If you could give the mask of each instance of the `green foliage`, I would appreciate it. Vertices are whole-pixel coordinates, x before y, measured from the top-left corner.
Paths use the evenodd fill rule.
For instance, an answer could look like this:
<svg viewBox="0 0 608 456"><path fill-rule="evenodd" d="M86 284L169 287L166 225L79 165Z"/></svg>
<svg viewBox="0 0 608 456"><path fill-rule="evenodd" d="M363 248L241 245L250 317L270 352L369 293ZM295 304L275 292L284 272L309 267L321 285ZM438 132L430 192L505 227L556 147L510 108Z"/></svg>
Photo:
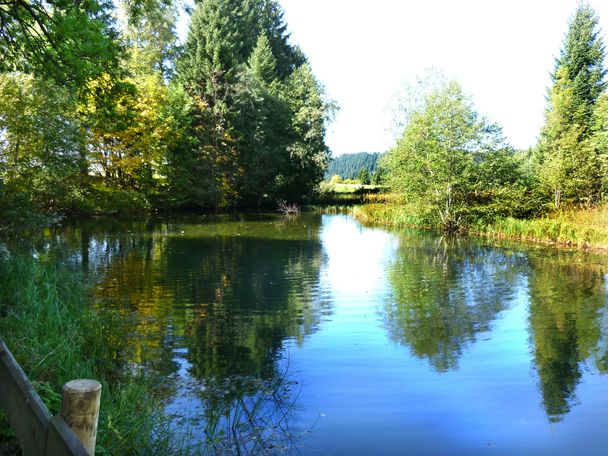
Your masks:
<svg viewBox="0 0 608 456"><path fill-rule="evenodd" d="M553 78L553 85L549 94L545 124L542 130L537 154L538 178L542 190L551 197L554 209L559 209L563 203L593 203L598 201L601 191L601 170L597 150L593 146L591 136L593 131L595 104L605 88L605 71L603 65L605 53L603 42L597 30L598 17L588 4L580 4L570 24L561 54L557 60Z"/></svg>
<svg viewBox="0 0 608 456"><path fill-rule="evenodd" d="M591 209L583 209L560 211L549 216L528 220L508 217L485 225L478 226L476 230L482 234L492 237L504 237L532 241L584 247L592 246L604 249L608 247L608 207L603 206Z"/></svg>
<svg viewBox="0 0 608 456"><path fill-rule="evenodd" d="M447 230L459 229L467 224L476 209L483 205L493 204L495 208L502 206L496 203L506 196L505 186L517 183L521 179L513 151L506 145L498 127L479 118L469 99L454 81L427 93L420 108L411 114L403 135L396 146L386 154L382 164L386 171L386 180L392 189L403 194L407 200L416 205L423 211L422 217ZM509 210L506 204L502 208Z"/></svg>
<svg viewBox="0 0 608 456"><path fill-rule="evenodd" d="M111 3L105 0L87 0L77 3L60 0L43 1L37 0L11 0L0 5L0 72L13 71L17 70L51 78L58 84L82 88L87 80L115 68L121 51L110 13Z"/></svg>
<svg viewBox="0 0 608 456"><path fill-rule="evenodd" d="M375 153L359 152L361 153L345 154L332 158L325 174L325 179L328 180L334 175L339 175L345 179L353 179L357 178L362 169L366 169L370 175L374 175L376 173L378 166L378 161L381 155L380 153Z"/></svg>
<svg viewBox="0 0 608 456"><path fill-rule="evenodd" d="M369 185L371 183L371 179L370 174L367 168L362 168L359 172L357 178L361 184L365 185Z"/></svg>
<svg viewBox="0 0 608 456"><path fill-rule="evenodd" d="M158 74L162 78L169 78L173 73L173 67L178 51L175 27L178 13L175 3L170 0L122 0L121 3L127 14L128 22L124 34L128 44L130 53L128 65L136 74Z"/></svg>
<svg viewBox="0 0 608 456"><path fill-rule="evenodd" d="M193 203L205 206L231 205L240 201L260 204L265 197L293 200L309 195L320 180L327 163L328 151L323 139L329 106L324 100L321 89L299 51L288 44L286 31L278 3L271 0L240 2L229 0L213 0L197 4L183 55L178 67L178 77L191 99L191 128L193 151L193 174L203 197Z"/></svg>
<svg viewBox="0 0 608 456"><path fill-rule="evenodd" d="M53 414L59 412L61 388L65 382L78 378L94 378L103 383L97 450L103 454L166 454L171 452L170 439L171 435L163 418L161 398L148 381L122 369L118 355L124 348L124 342L108 333L109 326L115 328L125 320L103 318L90 307L81 284L83 279L75 273L23 256L0 254L0 333L33 383L41 397Z"/></svg>
<svg viewBox="0 0 608 456"><path fill-rule="evenodd" d="M600 96L595 106L594 117L593 134L586 144L589 149L591 154L594 154L597 159L599 169L594 171L599 175L599 183L602 200L606 202L606 196L608 196L608 94L605 93Z"/></svg>
<svg viewBox="0 0 608 456"><path fill-rule="evenodd" d="M120 37L115 30L109 2L90 0L76 4L14 0L0 7L0 99L0 208L4 225L37 219L36 214L118 212L157 208L208 207L260 204L278 199L295 200L312 195L327 164L328 151L324 141L325 125L331 108L299 49L290 43L280 4L275 0L212 0L196 4L187 41L179 58L175 27L178 4L170 0L121 1L126 21Z"/></svg>
<svg viewBox="0 0 608 456"><path fill-rule="evenodd" d="M0 206L3 206L3 215L9 219L22 217L8 212L23 210L37 212L60 213L69 211L76 196L80 166L82 146L80 131L81 124L74 112L76 105L75 101L68 90L58 87L52 83L38 80L31 76L16 74L0 74L0 158L0 190Z"/></svg>
<svg viewBox="0 0 608 456"><path fill-rule="evenodd" d="M323 91L319 83L314 76L309 64L303 64L294 71L287 80L285 96L291 113L290 120L290 144L287 149L289 159L287 173L281 177L283 193L293 199L298 199L311 196L314 191L314 187L322 180L324 172L328 165L330 153L325 141L326 124L335 109L334 105L325 101Z"/></svg>

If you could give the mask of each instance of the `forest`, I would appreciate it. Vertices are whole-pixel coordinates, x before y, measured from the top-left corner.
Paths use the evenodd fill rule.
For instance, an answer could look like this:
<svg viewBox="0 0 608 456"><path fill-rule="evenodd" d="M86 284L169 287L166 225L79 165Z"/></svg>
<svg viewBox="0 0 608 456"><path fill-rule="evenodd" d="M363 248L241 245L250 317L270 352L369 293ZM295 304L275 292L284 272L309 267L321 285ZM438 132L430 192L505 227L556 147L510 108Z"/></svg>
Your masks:
<svg viewBox="0 0 608 456"><path fill-rule="evenodd" d="M357 179L362 172L366 173L371 178L376 172L378 165L378 161L381 155L380 153L358 152L360 153L351 153L345 154L332 158L325 173L325 179L330 180L332 176L337 175L344 179Z"/></svg>
<svg viewBox="0 0 608 456"><path fill-rule="evenodd" d="M330 155L324 139L326 125L333 111L303 52L290 42L281 7L277 0L211 0L197 3L192 7L190 29L182 46L178 41L175 28L181 3L165 0L108 2L104 0L80 2L11 0L0 4L0 216L4 224L40 223L59 215L126 212L156 209L197 209L275 204L277 198L298 202L309 197L325 171Z"/></svg>
<svg viewBox="0 0 608 456"><path fill-rule="evenodd" d="M278 200L300 203L312 201L321 181L335 176L384 186L390 203L360 207L354 215L371 222L534 238L551 235L586 242L589 234L573 234L572 221L581 217L563 213L585 209L590 224L602 225L608 182L608 96L606 92L605 47L598 26L598 16L588 4L581 3L573 15L548 87L545 121L536 145L526 150L514 150L498 126L477 112L469 96L454 79L433 76L417 86L405 114L404 130L394 147L383 155L362 153L332 158L324 134L337 106L327 98L301 49L291 42L278 0L210 0L193 4L188 34L182 45L175 31L181 5L170 0L108 2L91 0L79 6L63 2L12 0L0 6L0 218L3 227L46 224L66 215L274 206ZM563 220L540 223L540 228L520 221L551 219Z"/></svg>

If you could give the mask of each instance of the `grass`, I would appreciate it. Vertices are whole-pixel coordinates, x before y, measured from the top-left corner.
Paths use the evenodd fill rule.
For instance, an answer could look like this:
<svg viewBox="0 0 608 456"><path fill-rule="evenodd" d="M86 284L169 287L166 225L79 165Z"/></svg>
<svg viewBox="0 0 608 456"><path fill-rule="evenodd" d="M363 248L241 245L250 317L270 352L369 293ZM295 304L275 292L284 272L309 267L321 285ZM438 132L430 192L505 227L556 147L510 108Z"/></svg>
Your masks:
<svg viewBox="0 0 608 456"><path fill-rule="evenodd" d="M431 229L433 228L424 216L420 214L416 206L402 203L373 202L361 206L357 206L352 209L351 214L358 220L367 224L382 225L397 228L414 228Z"/></svg>
<svg viewBox="0 0 608 456"><path fill-rule="evenodd" d="M353 193L367 191L377 191L380 187L376 185L353 184L341 183L336 184L326 184L327 190L336 193Z"/></svg>
<svg viewBox="0 0 608 456"><path fill-rule="evenodd" d="M472 233L489 237L515 239L520 240L555 244L578 247L608 250L608 205L591 208L571 208L551 214L546 217L528 220L509 218L502 219L490 224L473 228Z"/></svg>
<svg viewBox="0 0 608 456"><path fill-rule="evenodd" d="M118 355L123 348L108 332L110 328L120 335L120 320L111 316L103 317L88 305L79 275L29 257L14 256L0 250L0 333L53 415L59 412L60 404L60 392L64 383L75 378L95 378L103 384L97 454L168 454L173 451L172 437L162 413L162 397L152 384L141 375L127 373L121 366ZM5 440L9 433L5 423L0 425Z"/></svg>
<svg viewBox="0 0 608 456"><path fill-rule="evenodd" d="M311 203L317 205L344 205L363 204L370 195L378 194L383 187L372 185L367 185L348 183L336 183L322 182L320 188L320 190Z"/></svg>
<svg viewBox="0 0 608 456"><path fill-rule="evenodd" d="M28 256L11 255L0 247L0 333L53 415L60 411L60 392L66 381L79 378L99 379L103 386L98 430L96 454L121 455L174 455L273 454L291 449L297 436L289 428L289 416L292 412L297 398L291 394L295 384L287 378L287 370L271 380L235 377L206 383L202 397L209 405L205 410L205 428L192 428L193 435L188 434L188 425L180 424L179 417L165 415L165 398L167 390L161 390L154 377L139 369L137 374L123 365L124 354L128 349L122 336L130 324L116 314L96 311L90 304L80 274ZM18 454L18 447L0 408L0 454L10 454Z"/></svg>
<svg viewBox="0 0 608 456"><path fill-rule="evenodd" d="M519 240L524 241L604 250L608 250L608 205L591 208L571 208L550 214L541 218L529 219L501 218L487 223L481 222L474 223L463 230L473 235L495 238ZM370 203L352 208L352 215L363 223L375 224L399 228L410 227L428 229L437 229L420 211L418 207L402 203L395 197L391 200L390 195L382 200L382 195L377 195L378 202L368 198Z"/></svg>

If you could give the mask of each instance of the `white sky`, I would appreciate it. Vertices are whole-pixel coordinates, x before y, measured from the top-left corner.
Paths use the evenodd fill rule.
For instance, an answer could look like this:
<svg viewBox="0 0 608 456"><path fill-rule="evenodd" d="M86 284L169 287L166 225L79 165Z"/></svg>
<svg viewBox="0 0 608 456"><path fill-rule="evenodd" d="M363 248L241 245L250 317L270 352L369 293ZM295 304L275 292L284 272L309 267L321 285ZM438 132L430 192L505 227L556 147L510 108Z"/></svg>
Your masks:
<svg viewBox="0 0 608 456"><path fill-rule="evenodd" d="M404 80L412 80L430 66L441 69L449 76L455 78L472 97L479 112L500 125L513 146L523 148L534 144L543 120L546 90L550 83L549 75L561 47L569 19L576 9L578 0L280 0L294 43L300 45L310 60L314 72L325 87L329 97L337 102L341 109L328 131L327 142L335 156L343 153L365 151L384 151L392 145L390 102ZM592 0L591 4L599 15L603 39L608 28L608 0Z"/></svg>

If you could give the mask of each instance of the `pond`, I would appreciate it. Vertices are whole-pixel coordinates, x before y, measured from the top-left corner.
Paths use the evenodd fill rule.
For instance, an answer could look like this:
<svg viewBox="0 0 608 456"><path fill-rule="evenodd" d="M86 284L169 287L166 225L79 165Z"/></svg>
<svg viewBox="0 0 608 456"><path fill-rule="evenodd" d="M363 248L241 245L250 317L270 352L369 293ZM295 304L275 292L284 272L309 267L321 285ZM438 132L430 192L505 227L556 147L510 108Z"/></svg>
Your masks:
<svg viewBox="0 0 608 456"><path fill-rule="evenodd" d="M123 354L131 368L156 375L166 384L169 397L166 408L185 447L212 453L437 455L534 455L605 454L608 443L608 307L606 257L585 253L447 237L426 233L365 228L346 215L305 214L295 217L267 214L173 217L134 221L105 219L73 222L47 234L40 251L57 249L86 275L92 286L96 306L130 323L115 336L127 341L130 349Z"/></svg>

